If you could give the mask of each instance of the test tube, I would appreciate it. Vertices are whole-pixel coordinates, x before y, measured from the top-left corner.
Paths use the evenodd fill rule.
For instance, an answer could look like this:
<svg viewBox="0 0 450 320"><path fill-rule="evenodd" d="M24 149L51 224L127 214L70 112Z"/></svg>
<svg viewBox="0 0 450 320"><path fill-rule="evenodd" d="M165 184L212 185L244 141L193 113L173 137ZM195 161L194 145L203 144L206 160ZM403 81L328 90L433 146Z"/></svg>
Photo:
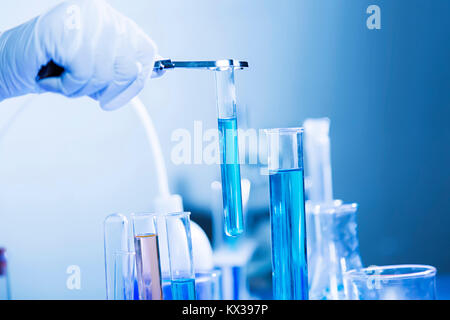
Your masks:
<svg viewBox="0 0 450 320"><path fill-rule="evenodd" d="M194 272L191 233L190 226L190 212L184 212L182 213L174 213L165 215L167 237L169 253L169 259L171 279L172 300L196 300L195 281L195 274Z"/></svg>
<svg viewBox="0 0 450 320"><path fill-rule="evenodd" d="M136 256L136 270L140 300L163 300L161 273L160 266L160 258L158 242L158 235L156 225L156 215L150 214L135 214L132 216L134 240Z"/></svg>
<svg viewBox="0 0 450 320"><path fill-rule="evenodd" d="M266 130L268 138L268 161L270 192L270 202L272 245L273 296L274 300L308 300L308 292L305 209L304 198L304 178L302 148L303 128L293 128L291 129L276 129Z"/></svg>
<svg viewBox="0 0 450 320"><path fill-rule="evenodd" d="M309 192L309 198L313 204L332 204L333 200L332 175L331 164L329 131L330 127L330 120L327 118L322 118L320 119L308 119L304 122L304 126L306 134L305 141L305 145L307 164L311 179L311 186Z"/></svg>
<svg viewBox="0 0 450 320"><path fill-rule="evenodd" d="M130 251L119 251L114 253L114 300L134 300L134 294L135 272L135 253Z"/></svg>
<svg viewBox="0 0 450 320"><path fill-rule="evenodd" d="M106 287L106 298L109 300L128 300L134 298L120 288L127 288L130 281L134 283L134 265L131 269L132 264L129 260L133 254L130 252L129 235L129 225L128 220L124 215L118 214L112 214L105 218L104 223L104 245L105 265ZM118 272L119 269L123 271Z"/></svg>
<svg viewBox="0 0 450 320"><path fill-rule="evenodd" d="M225 233L230 236L237 236L243 232L243 218L240 171L236 106L236 95L234 75L234 68L220 68L216 70L217 99L218 113L218 123L220 138L220 150L221 168L222 188L223 204L225 227Z"/></svg>

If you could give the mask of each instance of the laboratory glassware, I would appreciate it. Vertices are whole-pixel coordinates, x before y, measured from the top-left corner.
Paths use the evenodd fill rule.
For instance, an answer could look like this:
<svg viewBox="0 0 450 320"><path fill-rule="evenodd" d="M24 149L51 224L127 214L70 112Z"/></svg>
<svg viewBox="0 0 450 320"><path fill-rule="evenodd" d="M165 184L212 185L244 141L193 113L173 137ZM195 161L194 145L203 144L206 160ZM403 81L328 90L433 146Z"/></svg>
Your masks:
<svg viewBox="0 0 450 320"><path fill-rule="evenodd" d="M395 265L391 266L376 266L348 271L344 274L345 284L348 299L353 300L432 300L436 299L436 268L432 266L422 265Z"/></svg>
<svg viewBox="0 0 450 320"><path fill-rule="evenodd" d="M234 68L220 68L215 72L217 91L218 123L219 132L220 160L222 184L223 208L226 234L230 236L237 236L243 232L243 212L242 203L241 180L239 156L238 131L237 122L235 81L234 76L235 72Z"/></svg>
<svg viewBox="0 0 450 320"><path fill-rule="evenodd" d="M114 253L114 300L134 300L135 278L135 252L127 251L118 251Z"/></svg>
<svg viewBox="0 0 450 320"><path fill-rule="evenodd" d="M230 60L204 61L173 61L169 59L165 60L156 61L154 71L168 70L177 68L200 69L205 69L215 71L218 115L218 120L221 167L222 187L223 207L225 226L225 233L230 236L236 236L242 233L244 228L240 171L236 106L235 71L249 67L248 62L229 59Z"/></svg>
<svg viewBox="0 0 450 320"><path fill-rule="evenodd" d="M224 228L222 192L222 184L218 181L214 181L211 185L211 192L212 196L211 209L213 216L214 266L221 271L222 277L222 284L223 299L228 300L242 300L247 299L250 295L248 289L247 266L251 258L256 246L254 241L248 237L248 233L241 237L230 237L223 233ZM242 201L244 213L244 219L247 215L247 206L249 198L251 185L250 181L246 179L242 179Z"/></svg>
<svg viewBox="0 0 450 320"><path fill-rule="evenodd" d="M346 293L344 289L343 275L346 271L357 268L362 268L362 264L359 252L359 242L357 236L357 225L356 220L357 204L344 204L339 200L335 200L331 205L313 205L310 201L306 202L308 258L309 290L309 295L310 299L319 300L341 300L346 298Z"/></svg>
<svg viewBox="0 0 450 320"><path fill-rule="evenodd" d="M108 300L125 300L132 299L132 297L124 291L117 292L117 288L127 288L128 282L132 280L134 283L134 266L132 269L130 263L131 255L129 235L129 223L127 217L121 214L112 214L105 218L104 223L104 245L105 265L106 287L106 296ZM118 274L118 269L121 269L122 274Z"/></svg>
<svg viewBox="0 0 450 320"><path fill-rule="evenodd" d="M320 119L307 119L304 124L305 132L305 150L307 169L310 185L308 191L309 199L306 203L306 214L307 228L309 291L309 298L317 300L336 300L345 299L343 273L349 270L363 268L359 252L359 243L357 235L357 227L356 216L358 207L356 203L345 204L340 200L333 199L332 176L330 149L330 140L329 135L330 121L327 117Z"/></svg>
<svg viewBox="0 0 450 320"><path fill-rule="evenodd" d="M308 300L307 254L305 210L304 197L304 182L302 146L303 128L283 129L276 129L266 130L268 141L268 164L270 191L270 208L271 218L272 254L273 298L277 300Z"/></svg>
<svg viewBox="0 0 450 320"><path fill-rule="evenodd" d="M7 264L6 249L2 248L0 248L0 300L9 300L11 299L11 295L9 279L8 272Z"/></svg>
<svg viewBox="0 0 450 320"><path fill-rule="evenodd" d="M190 212L183 212L181 213L172 213L164 215L166 226L166 234L168 246L169 258L170 274L172 297L173 300L196 300L195 283L195 274L193 261L192 243L190 225Z"/></svg>
<svg viewBox="0 0 450 320"><path fill-rule="evenodd" d="M158 236L156 224L156 215L150 214L132 214L134 243L136 255L136 274L139 292L139 300L162 300L163 298L161 273L160 264L160 257L158 241Z"/></svg>
<svg viewBox="0 0 450 320"><path fill-rule="evenodd" d="M208 272L196 272L195 277L195 283L197 300L223 300L222 289L222 274L220 270L216 269Z"/></svg>

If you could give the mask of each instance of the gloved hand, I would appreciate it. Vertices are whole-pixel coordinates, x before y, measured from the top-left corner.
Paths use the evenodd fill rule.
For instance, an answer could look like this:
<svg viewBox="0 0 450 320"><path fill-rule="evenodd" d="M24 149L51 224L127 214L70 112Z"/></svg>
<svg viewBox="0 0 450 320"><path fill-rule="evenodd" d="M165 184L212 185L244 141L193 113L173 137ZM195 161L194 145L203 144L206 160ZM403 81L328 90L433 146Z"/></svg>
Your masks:
<svg viewBox="0 0 450 320"><path fill-rule="evenodd" d="M156 53L156 46L148 36L131 20L114 9L103 0L71 0L62 3L46 13L20 26L0 34L0 100L30 93L39 93L48 91L62 94L69 97L89 96L100 102L102 108L106 110L114 110L124 105L140 92L153 70ZM41 68L51 61L65 69L61 76L39 80L37 76Z"/></svg>

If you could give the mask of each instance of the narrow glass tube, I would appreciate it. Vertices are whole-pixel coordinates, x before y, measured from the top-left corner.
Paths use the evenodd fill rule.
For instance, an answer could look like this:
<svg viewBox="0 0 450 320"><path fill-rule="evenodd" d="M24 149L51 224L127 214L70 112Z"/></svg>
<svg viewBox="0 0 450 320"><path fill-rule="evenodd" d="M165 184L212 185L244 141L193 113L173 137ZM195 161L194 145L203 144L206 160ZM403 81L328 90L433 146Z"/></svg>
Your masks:
<svg viewBox="0 0 450 320"><path fill-rule="evenodd" d="M221 166L222 188L225 229L226 234L230 236L237 236L243 232L243 219L239 155L237 122L236 107L236 96L234 74L234 68L224 68L222 69L217 69L215 73L216 77L217 93L218 119L218 123L220 138L220 152Z"/></svg>
<svg viewBox="0 0 450 320"><path fill-rule="evenodd" d="M130 252L129 237L129 225L128 220L124 215L118 214L113 214L106 217L104 224L104 245L105 265L106 287L106 298L109 300L113 300L122 294L115 292L116 288L116 254L120 252Z"/></svg>
<svg viewBox="0 0 450 320"><path fill-rule="evenodd" d="M299 128L292 129L277 129L267 130L268 140L268 161L269 171L272 248L273 294L273 298L277 300L308 300L308 292L306 237L306 229L304 195L304 180L302 146L302 137L303 129Z"/></svg>
<svg viewBox="0 0 450 320"><path fill-rule="evenodd" d="M167 236L169 253L169 259L171 279L172 300L196 300L195 281L195 276L193 262L192 244L190 226L190 213L185 212L183 213L176 213L165 215Z"/></svg>
<svg viewBox="0 0 450 320"><path fill-rule="evenodd" d="M139 292L139 300L163 300L161 273L160 268L160 259L158 241L158 235L156 227L156 220L155 215L141 214L137 215L133 215L133 229L136 258L136 270Z"/></svg>
<svg viewBox="0 0 450 320"><path fill-rule="evenodd" d="M135 252L125 251L121 252L119 251L114 254L115 261L114 266L114 300L134 300L134 294L135 272Z"/></svg>
<svg viewBox="0 0 450 320"><path fill-rule="evenodd" d="M351 300L436 300L436 268L432 266L422 265L395 265L393 266L376 266L348 271L344 275L347 298Z"/></svg>

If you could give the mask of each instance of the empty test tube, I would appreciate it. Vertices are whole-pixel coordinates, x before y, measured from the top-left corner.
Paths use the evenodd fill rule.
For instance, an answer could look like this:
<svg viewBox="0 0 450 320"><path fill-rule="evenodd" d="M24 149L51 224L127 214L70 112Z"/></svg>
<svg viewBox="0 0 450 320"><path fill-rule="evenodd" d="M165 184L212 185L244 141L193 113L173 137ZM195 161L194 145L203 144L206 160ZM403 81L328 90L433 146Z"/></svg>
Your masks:
<svg viewBox="0 0 450 320"><path fill-rule="evenodd" d="M222 189L225 230L226 234L230 236L237 236L243 232L243 217L241 187L241 182L239 158L238 135L236 108L236 96L234 74L234 68L220 68L216 70L217 99L218 113L218 123L220 138L220 151L221 167Z"/></svg>
<svg viewBox="0 0 450 320"><path fill-rule="evenodd" d="M333 200L332 177L330 150L330 142L329 135L330 121L327 117L321 119L309 119L305 121L304 125L306 133L305 138L305 149L307 153L307 163L311 179L311 186L309 192L309 198L313 204L332 204Z"/></svg>
<svg viewBox="0 0 450 320"><path fill-rule="evenodd" d="M129 226L128 219L124 216L120 214L112 214L105 219L104 224L104 244L105 264L106 286L106 294L108 300L133 300L134 272L134 252L130 252L129 233Z"/></svg>

